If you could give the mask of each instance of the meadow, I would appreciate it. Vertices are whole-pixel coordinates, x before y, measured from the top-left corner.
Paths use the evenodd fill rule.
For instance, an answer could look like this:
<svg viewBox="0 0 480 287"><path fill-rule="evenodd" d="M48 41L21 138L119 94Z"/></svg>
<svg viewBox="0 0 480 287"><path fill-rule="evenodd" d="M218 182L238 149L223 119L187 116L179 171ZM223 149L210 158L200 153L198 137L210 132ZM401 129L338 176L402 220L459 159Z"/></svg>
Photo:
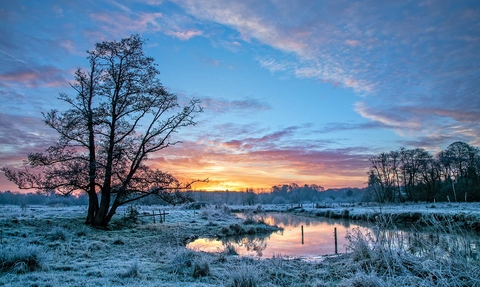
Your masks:
<svg viewBox="0 0 480 287"><path fill-rule="evenodd" d="M345 254L323 256L314 260L305 260L301 258L285 258L280 254L270 258L258 259L237 256L233 247L214 253L207 253L186 249L185 244L197 238L239 235L245 233L266 236L277 229L262 223L262 215L265 210L286 210L288 206L255 206L251 207L205 206L195 210L188 206L167 207L163 206L138 206L121 209L107 229L94 229L84 225L86 206L33 206L2 205L0 217L0 285L5 286L480 286L480 275L478 250L455 248L467 240L465 226L454 223L446 224L411 204L408 210L418 210L423 213L422 226L438 232L436 239L420 238L413 244L398 244L404 240L390 230L395 223L391 213L376 213L376 232L363 234L360 230L354 230L347 236L349 253ZM472 216L479 216L479 210L467 204L432 208L438 213L459 214L463 210ZM242 220L232 213L232 209L244 211L248 216ZM303 210L306 215L319 216L313 212L323 210L311 207ZM153 212L166 212L165 221L157 215L155 219L151 216ZM331 213L341 213L346 207L332 207ZM364 207L366 211L379 212L379 207ZM352 206L351 214L361 213ZM382 212L389 209L382 206Z"/></svg>

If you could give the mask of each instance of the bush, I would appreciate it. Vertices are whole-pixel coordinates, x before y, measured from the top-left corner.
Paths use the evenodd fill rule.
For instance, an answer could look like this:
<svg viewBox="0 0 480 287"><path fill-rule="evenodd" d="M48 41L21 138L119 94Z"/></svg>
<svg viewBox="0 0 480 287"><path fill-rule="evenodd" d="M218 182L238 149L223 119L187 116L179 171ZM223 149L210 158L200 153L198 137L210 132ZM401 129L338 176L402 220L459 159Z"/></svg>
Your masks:
<svg viewBox="0 0 480 287"><path fill-rule="evenodd" d="M129 205L127 209L127 219L135 223L137 223L140 212L139 213L140 207L137 205Z"/></svg>
<svg viewBox="0 0 480 287"><path fill-rule="evenodd" d="M38 246L28 245L22 245L24 246L19 246L3 248L0 249L0 271L6 271L11 270L17 273L24 273L28 271L32 271L43 268L44 257L44 253Z"/></svg>
<svg viewBox="0 0 480 287"><path fill-rule="evenodd" d="M179 274L185 273L188 268L192 267L193 264L194 252L190 250L183 248L173 253L167 264L167 270L172 273Z"/></svg>
<svg viewBox="0 0 480 287"><path fill-rule="evenodd" d="M69 234L67 230L61 227L54 227L48 235L47 237L53 241L58 240L64 241L68 238Z"/></svg>
<svg viewBox="0 0 480 287"><path fill-rule="evenodd" d="M193 265L193 269L192 276L195 278L203 277L211 275L210 274L210 267L209 263L206 259L202 258L196 258L194 261Z"/></svg>
<svg viewBox="0 0 480 287"><path fill-rule="evenodd" d="M85 236L89 234L91 230L90 229L90 228L84 225L81 225L75 232L76 235L80 237L81 236Z"/></svg>

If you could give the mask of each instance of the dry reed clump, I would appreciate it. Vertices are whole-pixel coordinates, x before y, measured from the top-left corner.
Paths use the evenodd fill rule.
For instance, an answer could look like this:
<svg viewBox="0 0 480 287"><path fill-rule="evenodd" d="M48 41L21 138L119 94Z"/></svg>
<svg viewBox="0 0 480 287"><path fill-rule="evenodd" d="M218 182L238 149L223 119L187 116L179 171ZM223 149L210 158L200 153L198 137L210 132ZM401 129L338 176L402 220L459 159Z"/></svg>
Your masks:
<svg viewBox="0 0 480 287"><path fill-rule="evenodd" d="M210 267L210 262L206 254L200 253L196 253L193 251L184 248L180 248L167 260L166 267L166 271L173 274L178 275L185 275L194 277L192 278L197 278L209 276L211 274Z"/></svg>
<svg viewBox="0 0 480 287"><path fill-rule="evenodd" d="M118 274L120 278L139 278L141 273L141 270L139 262L136 259L128 268L125 272Z"/></svg>
<svg viewBox="0 0 480 287"><path fill-rule="evenodd" d="M244 263L238 266L235 266L226 270L225 276L229 281L227 286L236 287L253 287L262 286L262 283L264 280L263 276L260 270L255 266Z"/></svg>
<svg viewBox="0 0 480 287"><path fill-rule="evenodd" d="M11 271L15 273L24 273L35 270L42 269L44 266L45 253L40 247L32 245L21 245L19 246L9 246L7 247L3 246L0 249L0 271Z"/></svg>
<svg viewBox="0 0 480 287"><path fill-rule="evenodd" d="M409 234L393 229L394 217L378 214L376 220L377 226L372 233L363 234L359 229L355 229L347 235L348 242L347 247L351 252L352 266L348 267L352 270L353 276L343 281L344 286L391 286L400 282L404 286L480 286L480 259L469 250L470 242L466 233L462 230L453 225L446 224L437 220L433 217L424 217L422 224L424 230L428 230L428 232Z"/></svg>
<svg viewBox="0 0 480 287"><path fill-rule="evenodd" d="M206 258L200 257L196 257L194 260L193 264L192 277L196 278L209 276L210 274L210 266L209 262Z"/></svg>
<svg viewBox="0 0 480 287"><path fill-rule="evenodd" d="M61 241L65 241L69 237L69 233L65 228L56 226L51 231L51 232L46 235L46 237L53 241L57 241L57 240Z"/></svg>
<svg viewBox="0 0 480 287"><path fill-rule="evenodd" d="M75 229L75 234L77 237L86 236L90 234L91 232L91 228L83 224L79 226Z"/></svg>

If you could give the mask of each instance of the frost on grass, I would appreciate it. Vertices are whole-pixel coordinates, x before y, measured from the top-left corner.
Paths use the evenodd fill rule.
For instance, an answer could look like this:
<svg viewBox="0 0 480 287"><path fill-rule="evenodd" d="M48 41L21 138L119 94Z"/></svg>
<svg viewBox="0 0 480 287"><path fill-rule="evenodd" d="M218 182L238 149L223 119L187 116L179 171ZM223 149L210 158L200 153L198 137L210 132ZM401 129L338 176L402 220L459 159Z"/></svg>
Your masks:
<svg viewBox="0 0 480 287"><path fill-rule="evenodd" d="M44 251L40 247L32 245L20 245L16 246L9 246L7 247L3 246L0 249L0 271L12 271L16 273L23 273L40 269L44 268Z"/></svg>
<svg viewBox="0 0 480 287"><path fill-rule="evenodd" d="M227 286L236 287L251 287L262 286L262 281L264 280L263 275L255 266L247 264L240 264L242 265L229 268L228 267L227 272L225 276L230 279Z"/></svg>
<svg viewBox="0 0 480 287"><path fill-rule="evenodd" d="M208 254L185 249L181 244L183 239L195 235L202 237L214 237L222 227L247 231L261 220L262 213L257 210L252 220L245 222L248 217L240 219L221 206L201 207L205 210L203 218L198 211L182 207L142 206L141 214L161 211L167 211L166 221L161 223L150 216L140 216L135 224L113 226L108 230L91 229L84 226L84 207L56 207L30 206L23 211L17 207L2 206L0 225L2 232L0 247L1 270L0 275L0 286L141 286L371 286L480 286L479 258L471 256L472 251L461 246L468 246L468 238L454 223L437 225L434 217L431 222L423 215L422 231L427 227L431 229L432 238L417 238L414 245L400 244L409 240L400 233L394 236L390 234L392 219L377 217L377 228L370 233L351 233L349 245L350 254L328 257L320 261L287 260L280 256L258 260L235 256L235 250L227 247L223 253ZM255 240L241 240L244 245L257 246L262 237L255 234ZM435 209L440 210L439 204Z"/></svg>
<svg viewBox="0 0 480 287"><path fill-rule="evenodd" d="M361 286L358 282L369 282L367 286L381 286L390 285L400 281L405 286L478 286L480 282L479 258L471 253L463 230L454 226L446 227L444 223L439 221L432 217L424 222L432 232L438 232L437 237L434 233L427 237L409 237L400 232L392 232L385 227L392 220L387 217L380 215L377 219L378 224L374 232L362 233L359 229L355 229L346 237L349 241L348 249L352 251L351 256L352 264L349 268L353 276L343 282L348 285Z"/></svg>

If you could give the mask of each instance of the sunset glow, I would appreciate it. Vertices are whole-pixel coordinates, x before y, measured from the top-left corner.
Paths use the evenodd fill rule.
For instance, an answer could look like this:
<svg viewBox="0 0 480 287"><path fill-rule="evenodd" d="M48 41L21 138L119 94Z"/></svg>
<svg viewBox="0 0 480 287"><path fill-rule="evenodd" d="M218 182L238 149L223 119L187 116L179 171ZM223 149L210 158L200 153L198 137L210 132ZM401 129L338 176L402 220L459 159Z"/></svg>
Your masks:
<svg viewBox="0 0 480 287"><path fill-rule="evenodd" d="M244 191L247 187L265 191L278 184L316 184L327 188L366 187L369 157L377 153L396 149L400 146L438 151L455 141L463 141L475 146L480 146L480 1L317 1L197 0L25 1L2 1L0 23L0 167L22 168L22 162L31 152L41 152L56 141L56 133L43 124L42 113L52 109L65 110L65 105L57 99L59 93L74 95L72 87L74 69L88 66L85 50L92 50L96 42L116 40L138 33L147 40L145 53L156 60L163 85L178 96L181 105L194 97L201 99L204 112L196 117L197 125L182 129L172 137L181 142L152 156L147 164L171 173L184 182L209 178L209 183L196 183L193 189ZM18 190L0 172L0 190Z"/></svg>

